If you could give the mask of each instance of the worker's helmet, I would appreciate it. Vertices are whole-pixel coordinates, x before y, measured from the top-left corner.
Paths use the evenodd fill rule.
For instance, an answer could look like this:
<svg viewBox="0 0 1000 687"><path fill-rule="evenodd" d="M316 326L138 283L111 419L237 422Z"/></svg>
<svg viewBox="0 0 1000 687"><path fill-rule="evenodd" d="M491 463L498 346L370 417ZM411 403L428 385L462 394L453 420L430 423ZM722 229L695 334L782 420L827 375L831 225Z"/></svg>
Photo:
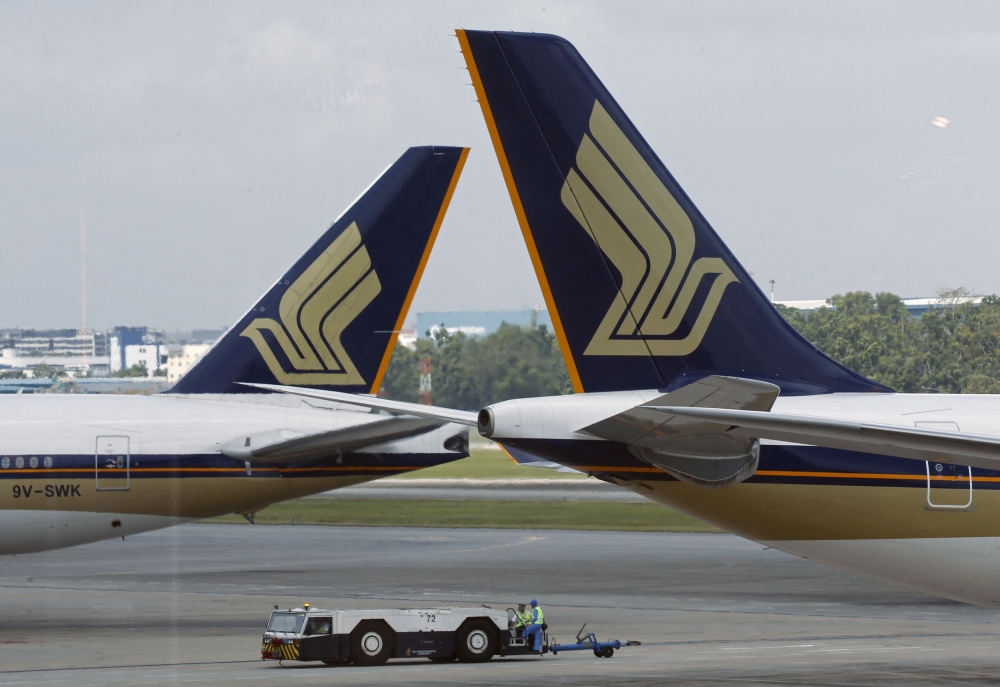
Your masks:
<svg viewBox="0 0 1000 687"><path fill-rule="evenodd" d="M538 602L536 601L538 600L532 599L530 603L533 606L537 606Z"/></svg>

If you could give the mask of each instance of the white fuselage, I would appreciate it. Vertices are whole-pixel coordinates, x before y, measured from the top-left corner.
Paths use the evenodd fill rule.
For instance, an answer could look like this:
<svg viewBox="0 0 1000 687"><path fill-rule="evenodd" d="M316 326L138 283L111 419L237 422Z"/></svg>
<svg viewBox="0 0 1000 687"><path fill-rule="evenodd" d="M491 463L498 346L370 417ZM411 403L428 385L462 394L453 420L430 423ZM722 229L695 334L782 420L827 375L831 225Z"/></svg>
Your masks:
<svg viewBox="0 0 1000 687"><path fill-rule="evenodd" d="M58 548L160 528L183 522L233 513L252 513L275 502L350 485L463 457L467 453L445 449L443 443L465 430L449 424L420 435L342 453L335 450L317 460L277 464L250 462L226 455L226 446L242 446L245 437L295 438L374 422L386 418L355 407L269 394L238 395L13 395L0 397L0 555Z"/></svg>
<svg viewBox="0 0 1000 687"><path fill-rule="evenodd" d="M1000 607L1000 472L879 455L763 440L758 470L748 481L721 489L707 489L678 481L630 453L626 447L577 430L663 395L655 389L509 401L492 405L493 427L489 437L502 444L600 477L744 537L819 562L957 600ZM772 409L775 413L847 420L1000 437L1000 396L868 393L778 397Z"/></svg>

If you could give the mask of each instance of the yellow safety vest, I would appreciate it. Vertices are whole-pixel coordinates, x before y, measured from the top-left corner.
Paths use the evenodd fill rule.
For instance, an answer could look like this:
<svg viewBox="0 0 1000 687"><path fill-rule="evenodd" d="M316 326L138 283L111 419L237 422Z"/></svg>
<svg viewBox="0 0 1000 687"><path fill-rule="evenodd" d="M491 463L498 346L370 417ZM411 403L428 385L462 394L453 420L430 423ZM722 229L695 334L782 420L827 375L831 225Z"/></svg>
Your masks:
<svg viewBox="0 0 1000 687"><path fill-rule="evenodd" d="M532 612L532 619L531 624L541 625L544 621L544 614L540 606L536 606Z"/></svg>
<svg viewBox="0 0 1000 687"><path fill-rule="evenodd" d="M526 612L516 612L516 620L515 627L522 627L531 624L530 615Z"/></svg>

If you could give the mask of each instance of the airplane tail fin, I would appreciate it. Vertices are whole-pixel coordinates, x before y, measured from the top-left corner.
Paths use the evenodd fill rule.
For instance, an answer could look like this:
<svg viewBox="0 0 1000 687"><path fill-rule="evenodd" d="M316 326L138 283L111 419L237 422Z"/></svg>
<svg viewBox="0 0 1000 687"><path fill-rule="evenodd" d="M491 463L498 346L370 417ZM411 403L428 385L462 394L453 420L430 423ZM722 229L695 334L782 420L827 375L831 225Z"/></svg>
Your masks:
<svg viewBox="0 0 1000 687"><path fill-rule="evenodd" d="M171 393L249 393L257 390L240 385L245 382L308 387L362 393L377 393L394 346L468 154L467 147L411 147L374 182L211 349L172 387Z"/></svg>
<svg viewBox="0 0 1000 687"><path fill-rule="evenodd" d="M712 373L771 380L786 394L890 390L830 360L787 324L707 222L575 48L564 39L553 35L459 30L458 37L542 291L576 391L608 391L649 388L677 388Z"/></svg>

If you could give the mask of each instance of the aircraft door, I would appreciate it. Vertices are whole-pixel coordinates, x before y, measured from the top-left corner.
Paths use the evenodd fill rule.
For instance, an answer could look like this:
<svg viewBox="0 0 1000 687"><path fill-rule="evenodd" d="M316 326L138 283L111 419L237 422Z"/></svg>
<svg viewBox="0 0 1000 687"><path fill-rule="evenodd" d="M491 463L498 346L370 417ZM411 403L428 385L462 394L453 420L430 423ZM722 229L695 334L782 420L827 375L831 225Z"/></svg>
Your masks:
<svg viewBox="0 0 1000 687"><path fill-rule="evenodd" d="M927 479L926 508L937 510L959 510L971 508L973 503L973 485L971 467L939 462L925 461ZM939 431L959 432L958 423L925 421L915 423L915 427Z"/></svg>
<svg viewBox="0 0 1000 687"><path fill-rule="evenodd" d="M107 491L116 490L121 491L130 490L130 473L129 436L96 436L95 463L95 478L97 490Z"/></svg>
<svg viewBox="0 0 1000 687"><path fill-rule="evenodd" d="M318 660L344 658L337 655L332 629L332 617L312 617L308 618L303 632L305 636L300 641L300 660Z"/></svg>

